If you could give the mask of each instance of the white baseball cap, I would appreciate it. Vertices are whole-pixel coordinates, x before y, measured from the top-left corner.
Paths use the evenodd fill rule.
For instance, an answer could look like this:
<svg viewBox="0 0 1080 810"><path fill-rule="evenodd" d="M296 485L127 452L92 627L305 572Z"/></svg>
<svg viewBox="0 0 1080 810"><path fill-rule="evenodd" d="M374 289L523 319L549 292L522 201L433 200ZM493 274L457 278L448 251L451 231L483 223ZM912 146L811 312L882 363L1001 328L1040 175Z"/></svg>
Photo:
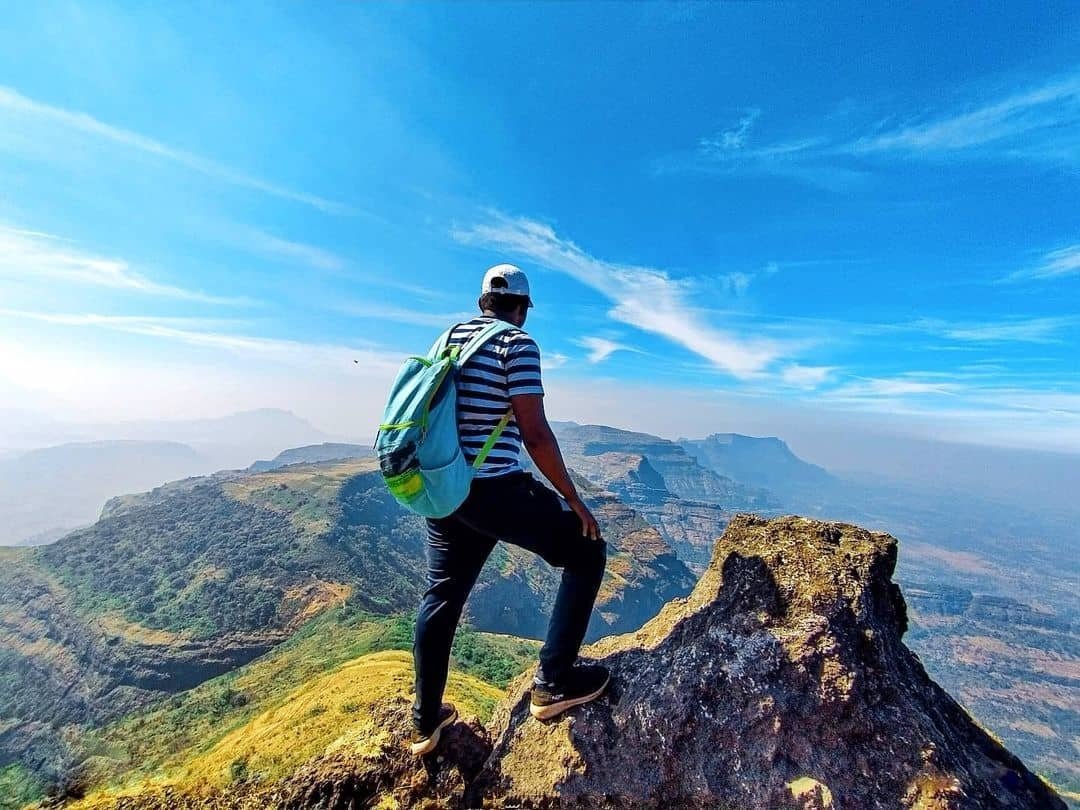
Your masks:
<svg viewBox="0 0 1080 810"><path fill-rule="evenodd" d="M528 279L521 269L511 264L504 263L490 267L485 273L482 286L481 295L489 293L523 296L529 299L528 307L533 307Z"/></svg>

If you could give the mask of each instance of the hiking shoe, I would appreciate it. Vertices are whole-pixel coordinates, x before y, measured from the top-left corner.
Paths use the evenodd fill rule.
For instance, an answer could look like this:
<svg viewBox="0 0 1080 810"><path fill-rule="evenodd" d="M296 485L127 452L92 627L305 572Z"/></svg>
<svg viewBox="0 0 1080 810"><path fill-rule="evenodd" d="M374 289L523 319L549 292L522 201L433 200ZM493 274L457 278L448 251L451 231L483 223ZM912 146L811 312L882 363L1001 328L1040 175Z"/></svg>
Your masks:
<svg viewBox="0 0 1080 810"><path fill-rule="evenodd" d="M427 731L414 727L410 744L410 750L413 755L422 756L428 754L436 748L439 742L442 730L456 721L458 714L456 709L452 704L443 703L440 709L437 724L433 730Z"/></svg>
<svg viewBox="0 0 1080 810"><path fill-rule="evenodd" d="M533 686L530 705L530 712L533 717L542 720L552 719L570 708L587 703L599 697L606 689L610 680L610 673L605 667L598 665L580 665L574 667L562 681L554 684L537 684Z"/></svg>

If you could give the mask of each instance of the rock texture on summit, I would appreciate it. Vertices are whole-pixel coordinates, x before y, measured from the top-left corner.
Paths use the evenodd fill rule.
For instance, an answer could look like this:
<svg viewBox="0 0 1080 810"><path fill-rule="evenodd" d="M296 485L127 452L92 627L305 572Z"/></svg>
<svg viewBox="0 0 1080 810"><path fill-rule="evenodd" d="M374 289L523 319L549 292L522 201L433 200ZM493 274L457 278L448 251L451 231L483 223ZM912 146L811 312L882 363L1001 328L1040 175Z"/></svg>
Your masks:
<svg viewBox="0 0 1080 810"><path fill-rule="evenodd" d="M602 640L586 652L612 668L613 686L610 696L546 724L529 719L527 685L523 680L492 721L493 751L471 799L498 806L568 807L913 808L1064 808L1065 804L1018 760L980 728L929 676L902 642L907 612L899 589L891 580L898 546L892 537L851 526L790 517L767 520L740 514L718 543L711 565L689 598L673 602L638 632Z"/></svg>

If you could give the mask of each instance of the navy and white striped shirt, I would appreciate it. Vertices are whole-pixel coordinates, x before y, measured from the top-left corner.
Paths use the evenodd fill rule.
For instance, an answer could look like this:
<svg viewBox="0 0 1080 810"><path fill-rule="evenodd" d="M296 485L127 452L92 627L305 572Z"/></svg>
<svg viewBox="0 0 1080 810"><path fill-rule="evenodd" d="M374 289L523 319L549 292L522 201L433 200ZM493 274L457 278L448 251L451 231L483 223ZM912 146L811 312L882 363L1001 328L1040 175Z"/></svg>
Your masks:
<svg viewBox="0 0 1080 810"><path fill-rule="evenodd" d="M514 327L490 339L462 366L458 381L458 422L460 439L465 456L471 465L490 435L510 407L510 397L523 394L543 394L539 349L534 340L524 331ZM513 416L476 475L480 478L490 478L521 470L520 455L522 439ZM490 316L479 316L452 329L448 342L449 346L465 344L479 329L497 320Z"/></svg>

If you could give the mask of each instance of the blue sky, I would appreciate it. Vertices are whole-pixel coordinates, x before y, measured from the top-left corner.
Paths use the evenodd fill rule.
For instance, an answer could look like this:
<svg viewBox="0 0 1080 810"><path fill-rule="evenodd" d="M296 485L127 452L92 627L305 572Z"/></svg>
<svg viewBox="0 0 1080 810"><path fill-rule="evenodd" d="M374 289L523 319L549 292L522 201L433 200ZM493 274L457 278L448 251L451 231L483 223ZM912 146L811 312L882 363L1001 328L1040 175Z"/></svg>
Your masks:
<svg viewBox="0 0 1080 810"><path fill-rule="evenodd" d="M259 405L289 407L335 433L367 436L399 358L425 347L442 326L473 311L482 269L498 260L519 263L532 277L537 305L528 325L545 355L550 413L686 436L730 429L795 437L820 428L897 432L983 443L1080 451L1080 11L1076 4L905 8L807 4L604 4L510 4L25 4L8 10L0 36L0 406L75 420L208 415Z"/></svg>

